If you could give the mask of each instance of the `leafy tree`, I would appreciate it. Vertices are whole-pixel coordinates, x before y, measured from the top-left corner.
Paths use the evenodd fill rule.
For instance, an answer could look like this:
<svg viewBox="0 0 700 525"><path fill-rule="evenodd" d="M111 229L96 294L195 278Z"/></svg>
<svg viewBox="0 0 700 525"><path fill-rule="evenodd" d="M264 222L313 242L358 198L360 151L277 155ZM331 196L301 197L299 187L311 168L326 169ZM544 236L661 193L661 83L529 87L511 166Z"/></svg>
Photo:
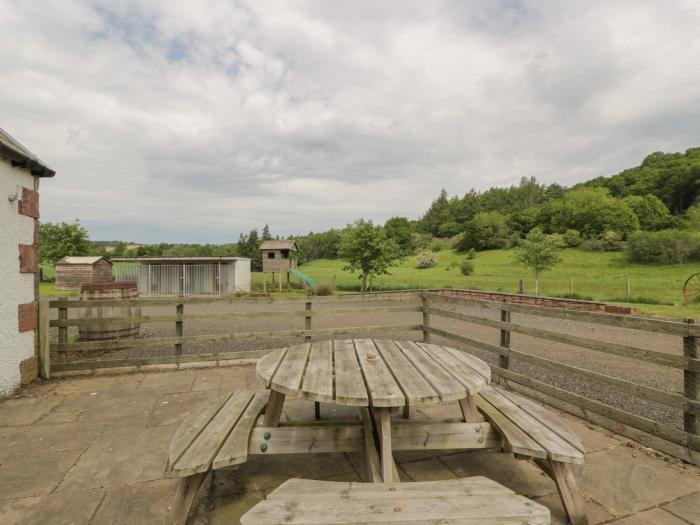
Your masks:
<svg viewBox="0 0 700 525"><path fill-rule="evenodd" d="M54 263L66 256L79 256L88 255L92 248L92 243L90 242L87 230L81 226L77 218L74 223L42 223L40 226L40 257L42 261Z"/></svg>
<svg viewBox="0 0 700 525"><path fill-rule="evenodd" d="M126 243L122 241L117 241L113 246L113 250L111 251L111 255L117 257L123 256L126 254L127 250L127 245Z"/></svg>
<svg viewBox="0 0 700 525"><path fill-rule="evenodd" d="M338 247L340 240L340 233L337 229L333 229L320 233L315 233L311 232L307 235L302 237L297 237L296 241L301 254L301 258L300 262L307 262L319 259L337 259L338 255Z"/></svg>
<svg viewBox="0 0 700 525"><path fill-rule="evenodd" d="M404 255L406 255L414 252L416 245L414 233L415 233L415 229L411 221L404 217L392 217L386 221L384 227L387 237L394 240L398 245Z"/></svg>
<svg viewBox="0 0 700 525"><path fill-rule="evenodd" d="M419 224L422 230L437 236L439 235L439 230L441 225L452 220L450 212L450 202L446 191L443 187L437 199L434 200L424 216L420 219Z"/></svg>
<svg viewBox="0 0 700 525"><path fill-rule="evenodd" d="M268 224L266 223L262 231L262 239L263 241L268 240L272 240L273 238L270 232L270 229Z"/></svg>
<svg viewBox="0 0 700 525"><path fill-rule="evenodd" d="M539 279L541 274L552 269L561 261L560 250L560 245L556 239L544 234L540 229L536 228L528 233L526 239L522 240L516 250L514 258L515 262L528 268L534 273L535 281L535 295L539 294Z"/></svg>
<svg viewBox="0 0 700 525"><path fill-rule="evenodd" d="M248 235L240 234L238 245L238 252L241 256L251 258L251 267L252 271L262 271L262 261L259 247L261 243L259 238L257 229L252 229Z"/></svg>
<svg viewBox="0 0 700 525"><path fill-rule="evenodd" d="M651 194L647 194L642 196L636 195L632 195L624 198L623 202L629 206L637 216L640 226L642 230L654 231L664 229L672 225L673 219L666 205L657 197Z"/></svg>
<svg viewBox="0 0 700 525"><path fill-rule="evenodd" d="M375 225L371 222L361 219L352 224L342 232L338 252L340 258L349 262L343 269L351 272L360 271L361 291L366 291L368 277L385 274L389 274L388 269L395 264L402 258L399 246L393 239L388 238L384 229Z"/></svg>
<svg viewBox="0 0 700 525"><path fill-rule="evenodd" d="M455 247L458 251L467 251L473 248L478 251L488 249L496 249L508 247L509 241L509 232L507 227L505 218L500 214L496 212L480 212L468 223L464 231L457 240Z"/></svg>

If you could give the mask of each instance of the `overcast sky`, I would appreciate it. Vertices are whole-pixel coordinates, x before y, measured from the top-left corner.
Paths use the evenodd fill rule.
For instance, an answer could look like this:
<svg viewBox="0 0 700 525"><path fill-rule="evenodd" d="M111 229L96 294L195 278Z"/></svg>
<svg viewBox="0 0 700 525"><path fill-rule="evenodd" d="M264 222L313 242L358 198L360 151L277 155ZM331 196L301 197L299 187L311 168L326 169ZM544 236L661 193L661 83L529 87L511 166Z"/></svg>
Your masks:
<svg viewBox="0 0 700 525"><path fill-rule="evenodd" d="M273 233L284 235L336 228L363 216L381 222L394 214L418 218L443 186L452 195L516 183L523 175L567 185L637 165L649 151L681 151L700 144L700 3L696 1L368 1L245 1L175 2L171 0L51 1L0 0L0 125L58 172L55 178L41 183L42 220L81 220L94 240L120 239L147 242L231 242L242 232L269 222Z"/></svg>

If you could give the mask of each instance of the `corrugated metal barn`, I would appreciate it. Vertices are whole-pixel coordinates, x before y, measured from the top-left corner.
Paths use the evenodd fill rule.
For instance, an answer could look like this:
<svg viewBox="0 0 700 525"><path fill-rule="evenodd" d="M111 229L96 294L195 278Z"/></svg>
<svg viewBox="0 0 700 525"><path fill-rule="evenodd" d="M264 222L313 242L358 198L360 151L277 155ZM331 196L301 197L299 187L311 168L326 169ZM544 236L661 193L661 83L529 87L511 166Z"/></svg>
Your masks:
<svg viewBox="0 0 700 525"><path fill-rule="evenodd" d="M137 282L139 295L224 295L240 292L249 292L251 280L250 259L239 257L138 257L136 258L113 258L112 260L119 263L115 268L116 280L124 282ZM129 260L132 264L122 264Z"/></svg>

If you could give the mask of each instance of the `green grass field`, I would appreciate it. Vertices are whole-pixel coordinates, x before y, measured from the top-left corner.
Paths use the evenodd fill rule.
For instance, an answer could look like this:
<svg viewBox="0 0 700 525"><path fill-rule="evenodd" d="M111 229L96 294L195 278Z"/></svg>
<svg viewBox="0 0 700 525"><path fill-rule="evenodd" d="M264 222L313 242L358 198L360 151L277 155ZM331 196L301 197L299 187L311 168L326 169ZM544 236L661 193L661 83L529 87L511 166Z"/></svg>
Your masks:
<svg viewBox="0 0 700 525"><path fill-rule="evenodd" d="M573 282L573 290L580 298L606 301L621 304L626 304L626 281L629 276L631 287L631 304L648 314L681 317L700 317L700 304L683 304L682 287L687 276L700 271L700 264L666 265L629 264L622 253L594 252L568 248L562 252L563 262L552 271L543 275L540 284L540 295L563 296L568 294ZM448 249L437 253L438 263L436 267L427 269L415 269L415 256L407 258L401 265L391 270L392 275L374 279L373 290L388 290L412 288L439 288L443 287L483 289L508 292L517 292L519 279L525 279L526 293L534 293L534 278L526 269L513 263L513 252L508 250L485 251L478 253L473 261L475 270L471 276L462 276L457 265L465 257ZM334 282L339 291L360 289L358 276L342 271L344 262L336 260L319 260L300 266L299 270L319 282ZM258 274L255 280L261 280Z"/></svg>

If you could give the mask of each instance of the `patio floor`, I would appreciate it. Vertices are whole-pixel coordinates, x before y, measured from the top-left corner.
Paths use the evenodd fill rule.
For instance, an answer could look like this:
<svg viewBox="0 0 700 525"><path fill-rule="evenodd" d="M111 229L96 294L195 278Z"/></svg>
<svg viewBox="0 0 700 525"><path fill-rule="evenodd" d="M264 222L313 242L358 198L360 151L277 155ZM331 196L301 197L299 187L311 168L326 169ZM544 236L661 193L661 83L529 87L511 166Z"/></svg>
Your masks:
<svg viewBox="0 0 700 525"><path fill-rule="evenodd" d="M142 524L162 523L164 511L172 504L176 480L162 479L169 441L181 420L201 403L238 388L260 388L252 365L53 380L29 387L10 399L0 401L0 524ZM667 457L593 425L553 409L577 432L588 452L586 463L577 473L591 523L675 525L700 524L700 469ZM289 477L355 481L363 480L364 470L360 455L346 454L267 457L256 456L236 470L216 472L208 491L202 491L191 516L191 524L236 524L240 515ZM552 509L553 524L566 523L554 484L530 462L514 460L513 455L493 451L397 453L396 458L402 480L434 480L482 474ZM295 419L313 417L313 403L295 400L286 407ZM423 410L423 415L459 417L459 409L455 404ZM331 415L332 406L323 406L322 415Z"/></svg>

